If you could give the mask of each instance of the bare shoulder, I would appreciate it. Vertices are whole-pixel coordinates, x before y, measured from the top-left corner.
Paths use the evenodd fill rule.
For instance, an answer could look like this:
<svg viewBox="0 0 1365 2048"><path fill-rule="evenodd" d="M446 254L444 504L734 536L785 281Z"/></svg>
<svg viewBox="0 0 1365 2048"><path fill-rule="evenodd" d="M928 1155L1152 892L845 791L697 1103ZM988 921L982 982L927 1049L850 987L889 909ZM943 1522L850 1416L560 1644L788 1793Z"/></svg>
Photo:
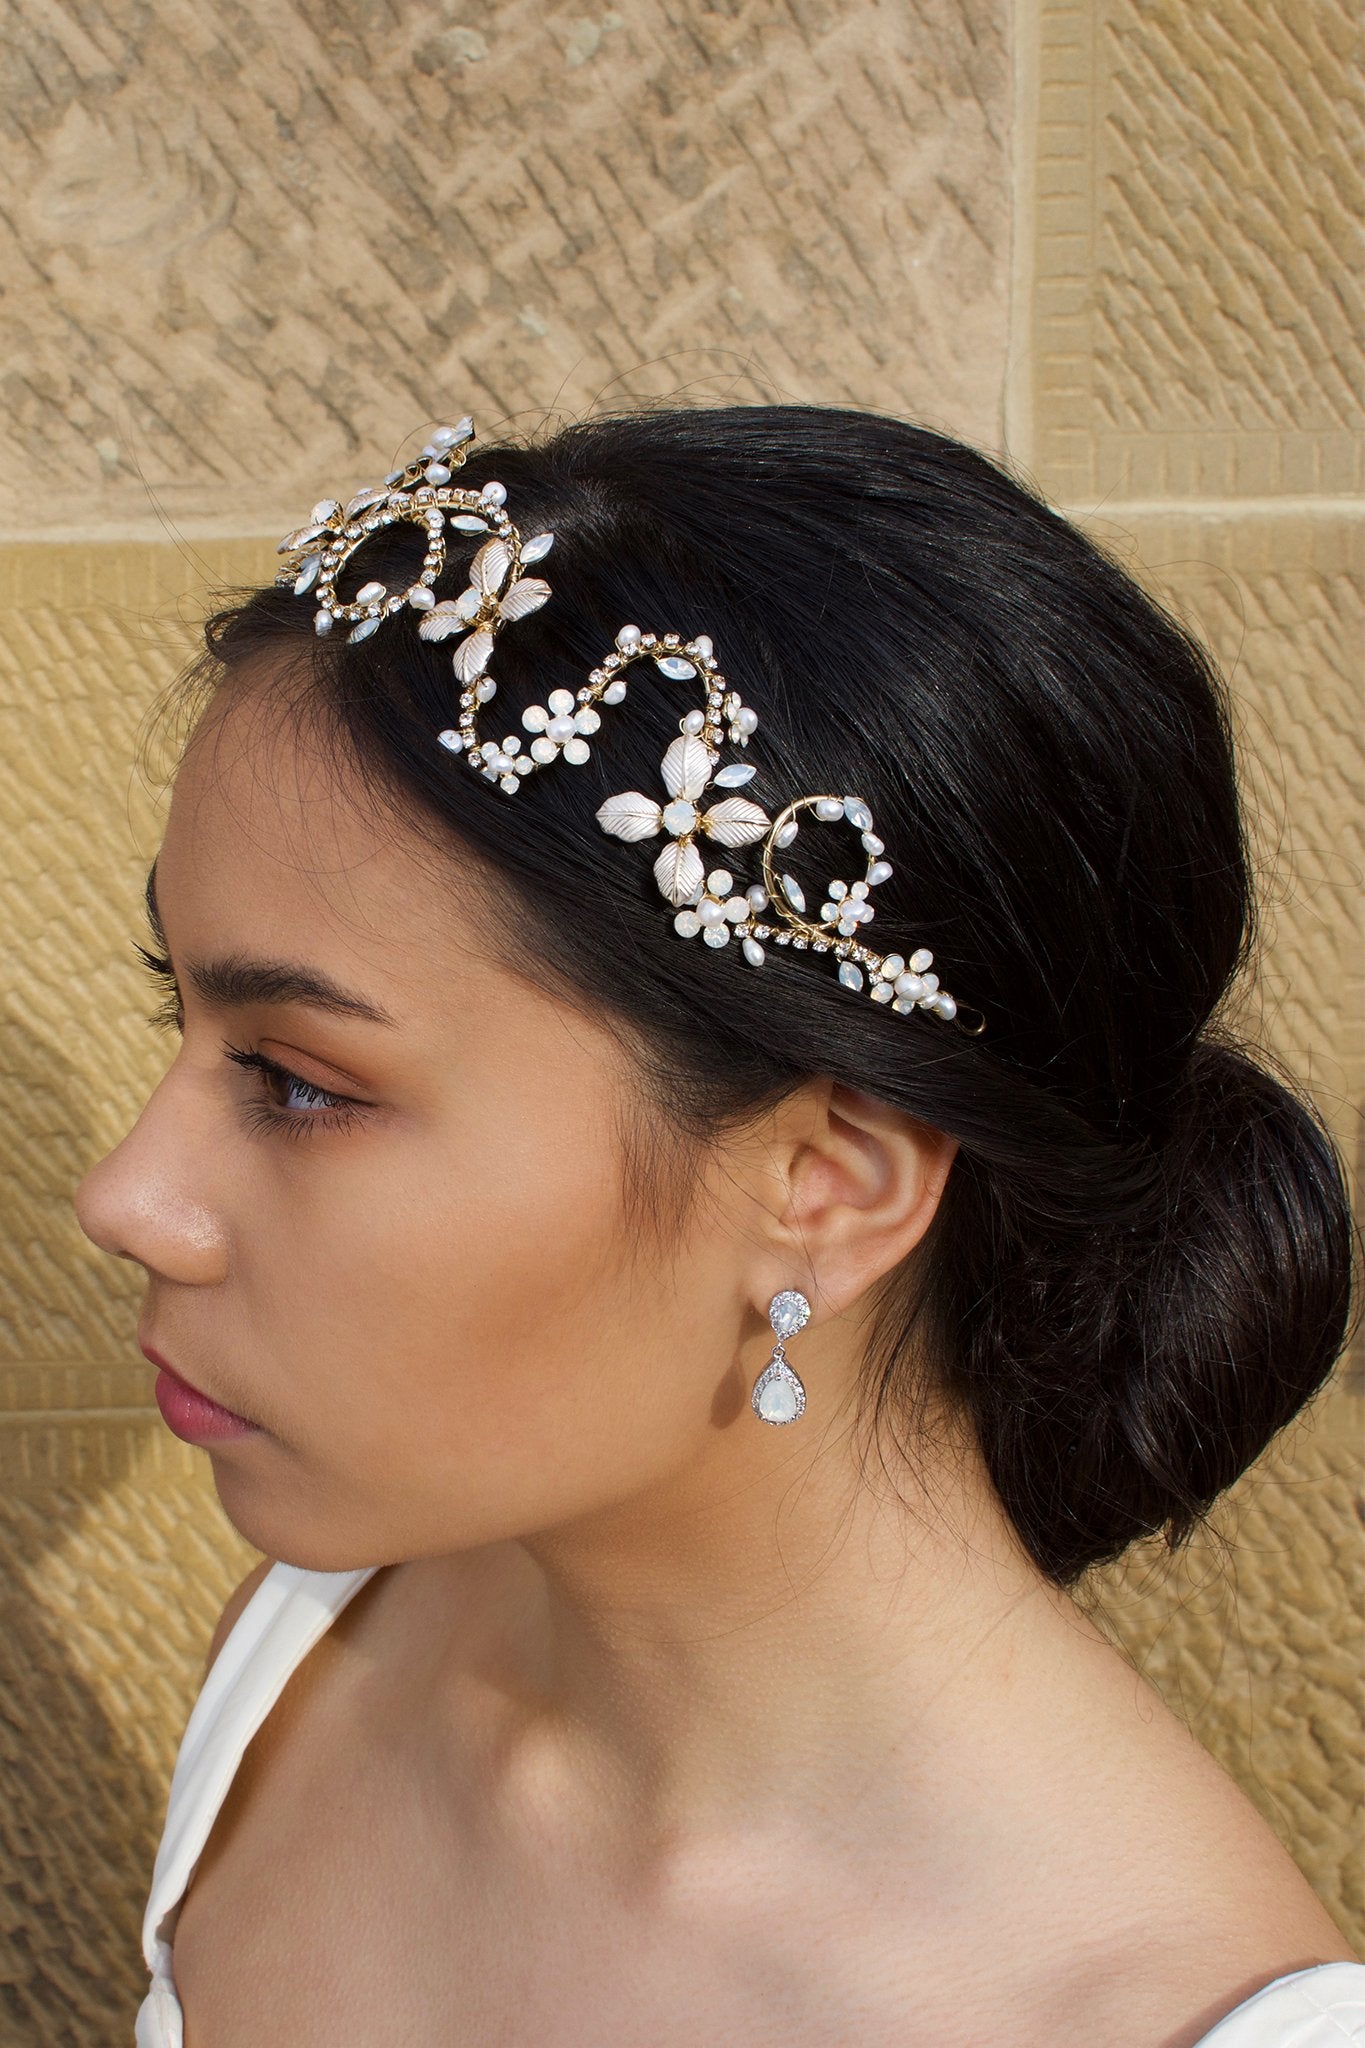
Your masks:
<svg viewBox="0 0 1365 2048"><path fill-rule="evenodd" d="M238 1585L226 1602L213 1632L203 1675L207 1675L233 1626L243 1610L272 1567L274 1560L263 1557Z"/></svg>

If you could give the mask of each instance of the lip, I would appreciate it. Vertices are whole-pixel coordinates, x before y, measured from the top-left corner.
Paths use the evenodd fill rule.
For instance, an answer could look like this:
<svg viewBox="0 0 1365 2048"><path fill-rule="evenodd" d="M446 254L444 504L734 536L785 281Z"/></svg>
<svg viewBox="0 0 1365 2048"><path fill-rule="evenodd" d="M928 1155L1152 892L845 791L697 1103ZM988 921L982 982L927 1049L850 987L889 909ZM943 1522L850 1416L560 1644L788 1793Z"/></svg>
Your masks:
<svg viewBox="0 0 1365 2048"><path fill-rule="evenodd" d="M218 1403L184 1380L154 1347L139 1338L140 1348L149 1361L159 1368L155 1389L157 1405L167 1426L184 1441L200 1444L258 1433L259 1426Z"/></svg>

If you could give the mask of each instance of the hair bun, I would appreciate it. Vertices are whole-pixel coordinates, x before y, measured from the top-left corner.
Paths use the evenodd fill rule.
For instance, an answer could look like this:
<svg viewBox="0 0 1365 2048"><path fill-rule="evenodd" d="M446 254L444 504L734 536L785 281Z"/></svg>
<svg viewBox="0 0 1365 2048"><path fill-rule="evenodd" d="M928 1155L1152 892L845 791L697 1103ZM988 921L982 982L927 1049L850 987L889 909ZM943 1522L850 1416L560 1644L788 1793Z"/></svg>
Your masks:
<svg viewBox="0 0 1365 2048"><path fill-rule="evenodd" d="M1170 1104L1142 1213L1114 1226L1031 1239L1003 1263L966 1336L962 1385L992 1477L1028 1548L1048 1574L1063 1584L1157 1530L1177 1545L1329 1376L1342 1344L1349 1310L1352 1237L1343 1163L1333 1140L1298 1087L1223 1037L1198 1039Z"/></svg>

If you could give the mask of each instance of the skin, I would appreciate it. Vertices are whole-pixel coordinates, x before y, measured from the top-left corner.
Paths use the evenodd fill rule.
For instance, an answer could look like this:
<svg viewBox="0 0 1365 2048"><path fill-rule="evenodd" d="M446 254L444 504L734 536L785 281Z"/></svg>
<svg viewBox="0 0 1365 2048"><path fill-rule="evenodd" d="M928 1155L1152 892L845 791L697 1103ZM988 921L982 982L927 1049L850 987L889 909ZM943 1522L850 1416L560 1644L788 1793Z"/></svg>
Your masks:
<svg viewBox="0 0 1365 2048"><path fill-rule="evenodd" d="M386 1563L309 1658L239 1774L231 1828L206 1858L217 1914L195 1923L193 2020L202 2048L252 2037L232 2002L258 1868L300 1897L286 1953L256 1955L256 1980L286 1984L309 1940L331 1929L327 1982L358 1966L375 1901L329 1892L325 1869L354 1864L353 1825L417 1941L408 1975L449 2041L822 2043L859 2040L1184 2047L1272 1976L1351 1953L1266 1825L1072 1599L1044 1582L1013 1535L970 1440L941 1412L911 1465L864 1455L856 1395L872 1289L922 1242L953 1162L954 1140L822 1076L705 1163L703 1196L664 1245L627 1249L618 1131L635 1079L619 1035L496 960L480 939L493 892L368 801L358 779L242 686L217 698L184 755L155 872L157 901L184 1008L180 1046L130 1133L81 1183L76 1211L93 1243L147 1271L142 1333L187 1379L262 1428L209 1451L224 1511L264 1555L323 1571ZM391 1023L339 1017L299 1002L223 1007L200 994L195 970L229 957L302 963L383 1008ZM809 1403L793 1428L760 1425L747 1397L772 1348L768 1301L795 1286L814 1308L789 1350ZM526 1975L484 1914L491 1897L568 1943L574 1968ZM410 1800L451 1813L449 1868L373 1820ZM224 1044L260 1052L357 1105L345 1115L226 1059ZM331 1786L390 1772L366 1810L325 1817L309 1777L323 1749ZM336 2023L313 1991L288 2029L300 2048ZM770 2033L767 1968L800 1992ZM430 1961L451 1948L441 1910L459 1931L458 1995ZM512 1990L525 2032L495 2032ZM263 1103L289 1128L253 1123Z"/></svg>

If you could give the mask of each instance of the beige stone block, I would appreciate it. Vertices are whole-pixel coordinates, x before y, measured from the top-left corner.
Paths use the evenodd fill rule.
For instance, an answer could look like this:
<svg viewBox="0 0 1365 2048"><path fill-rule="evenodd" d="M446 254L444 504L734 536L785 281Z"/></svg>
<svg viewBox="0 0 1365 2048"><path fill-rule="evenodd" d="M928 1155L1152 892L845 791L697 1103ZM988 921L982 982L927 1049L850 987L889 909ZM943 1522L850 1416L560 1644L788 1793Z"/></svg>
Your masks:
<svg viewBox="0 0 1365 2048"><path fill-rule="evenodd" d="M1019 111L1031 222L1018 275L1020 331L1012 337L1011 446L1053 496L1076 506L1159 499L1346 495L1361 490L1363 421L1357 240L1361 185L1350 145L1355 120L1353 11L1346 0L1221 0L1195 7L1164 0L1020 0L1016 29L1038 78Z"/></svg>
<svg viewBox="0 0 1365 2048"><path fill-rule="evenodd" d="M19 0L7 26L15 106L0 152L11 200L1 215L1 458L9 489L0 534L182 530L284 531L318 495L384 472L401 434L468 406L486 434L646 396L849 402L914 412L996 445L1009 278L1007 0L925 0L908 10L861 0L671 7L652 0L615 12L515 0L456 25L427 5L243 5L226 12L175 0L144 10Z"/></svg>

